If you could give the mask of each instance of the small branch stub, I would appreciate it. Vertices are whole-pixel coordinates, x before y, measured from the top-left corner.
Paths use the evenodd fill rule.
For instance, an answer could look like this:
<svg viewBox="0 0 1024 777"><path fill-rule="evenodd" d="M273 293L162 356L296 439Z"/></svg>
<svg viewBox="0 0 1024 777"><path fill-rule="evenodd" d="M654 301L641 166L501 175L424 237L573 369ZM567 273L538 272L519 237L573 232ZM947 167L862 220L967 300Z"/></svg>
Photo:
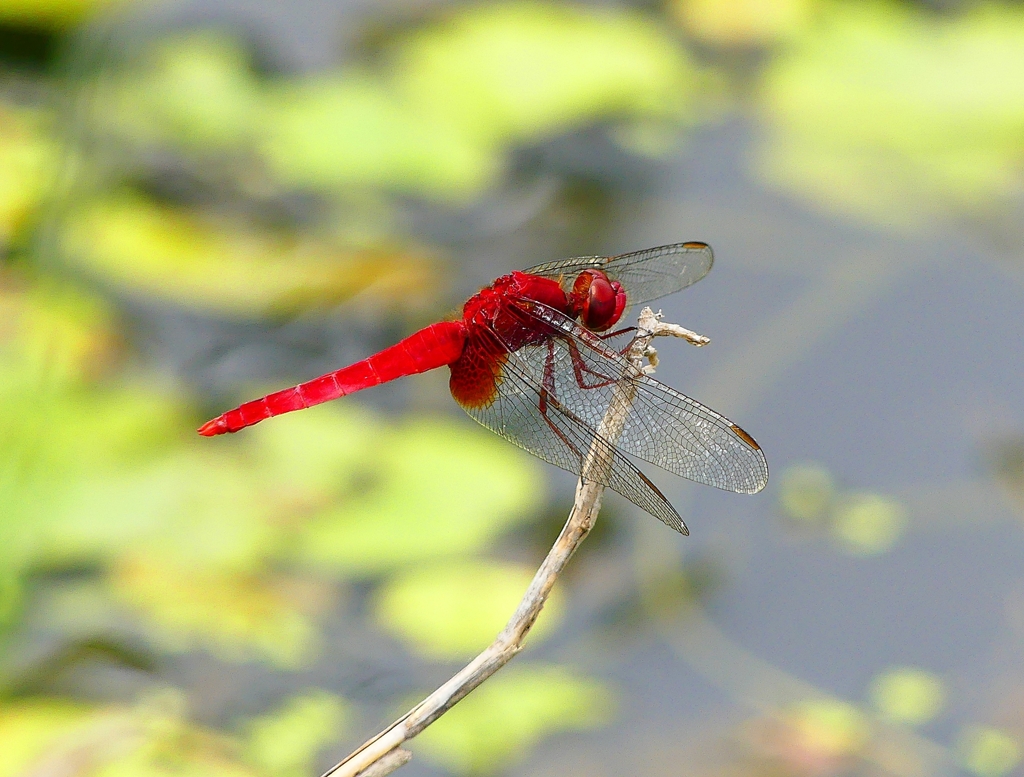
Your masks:
<svg viewBox="0 0 1024 777"><path fill-rule="evenodd" d="M366 768L359 772L355 777L386 777L408 762L413 757L410 751L400 748L395 748L386 754Z"/></svg>
<svg viewBox="0 0 1024 777"><path fill-rule="evenodd" d="M609 464L601 452L608 443L613 445L621 434L635 399L635 383L626 374L617 385L608 409L597 431L603 445L593 444L584 461L573 507L563 529L537 571L514 614L494 642L454 676L388 727L366 742L326 773L322 777L384 777L409 761L411 754L399 746L420 733L475 688L495 673L518 653L527 634L539 615L559 575L596 521L605 487L598 482L605 478L594 476L598 469ZM697 346L705 345L709 339L677 325L663 322L650 308L644 308L639 317L637 334L626 351L626 358L637 371L650 372L657 364L657 353L649 344L654 337L665 336L680 337Z"/></svg>

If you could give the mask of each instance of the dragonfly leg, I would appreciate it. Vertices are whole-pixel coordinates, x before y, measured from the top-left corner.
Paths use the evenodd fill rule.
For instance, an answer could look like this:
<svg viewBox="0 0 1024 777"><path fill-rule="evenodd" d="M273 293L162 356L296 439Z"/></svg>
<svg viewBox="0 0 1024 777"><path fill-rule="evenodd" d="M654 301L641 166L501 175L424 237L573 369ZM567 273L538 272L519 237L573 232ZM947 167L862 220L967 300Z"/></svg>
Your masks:
<svg viewBox="0 0 1024 777"><path fill-rule="evenodd" d="M611 339L611 338L625 334L635 332L638 328L634 326L628 327L611 332L601 333L593 333L598 339L603 340Z"/></svg>
<svg viewBox="0 0 1024 777"><path fill-rule="evenodd" d="M570 339L566 340L575 377L578 385L584 389L591 389L602 388L615 383L619 380L619 377L609 378L590 369L585 363L579 351L577 344ZM589 375L599 379L597 382L587 384L585 376ZM550 342L548 347L553 349L553 342Z"/></svg>
<svg viewBox="0 0 1024 777"><path fill-rule="evenodd" d="M630 326L612 332L600 333L593 333L599 340L606 341L618 336L633 333L637 331L638 327L634 326ZM625 356L631 345L631 342L627 342L625 346L621 350L617 351L620 355Z"/></svg>
<svg viewBox="0 0 1024 777"><path fill-rule="evenodd" d="M581 472L584 461L583 453L551 419L548 414L548 402L557 408L562 409L554 395L554 342L549 340L547 346L547 354L541 390L539 396L538 408L545 422L552 431L580 461Z"/></svg>

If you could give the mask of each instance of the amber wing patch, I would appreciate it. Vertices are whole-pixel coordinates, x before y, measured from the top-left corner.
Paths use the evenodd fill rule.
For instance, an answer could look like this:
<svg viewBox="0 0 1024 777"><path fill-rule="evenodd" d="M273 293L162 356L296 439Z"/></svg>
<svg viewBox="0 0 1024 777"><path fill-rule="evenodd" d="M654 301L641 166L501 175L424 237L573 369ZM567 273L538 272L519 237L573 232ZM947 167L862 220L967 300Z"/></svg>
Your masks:
<svg viewBox="0 0 1024 777"><path fill-rule="evenodd" d="M507 352L490 353L477 344L467 344L460 358L451 365L450 391L454 399L463 407L469 409L481 409L490 406L497 397L498 388L502 379L502 370L508 357Z"/></svg>
<svg viewBox="0 0 1024 777"><path fill-rule="evenodd" d="M747 432L735 424L731 424L730 427L745 443L755 450L761 450L760 446L757 443Z"/></svg>

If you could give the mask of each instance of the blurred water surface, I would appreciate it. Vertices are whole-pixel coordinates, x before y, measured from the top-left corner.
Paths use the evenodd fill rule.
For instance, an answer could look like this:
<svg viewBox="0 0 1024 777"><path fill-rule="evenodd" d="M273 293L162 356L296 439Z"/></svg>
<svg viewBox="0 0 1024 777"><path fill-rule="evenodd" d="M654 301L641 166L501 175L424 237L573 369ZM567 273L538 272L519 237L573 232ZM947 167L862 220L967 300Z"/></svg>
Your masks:
<svg viewBox="0 0 1024 777"><path fill-rule="evenodd" d="M696 287L659 302L667 318L713 338L704 350L662 342L658 378L729 416L758 438L773 472L767 490L753 497L717 492L644 467L683 514L693 534L684 539L614 495L517 661L415 741L407 775L915 775L1019 773L1024 753L1024 337L1024 12L1019 4L673 0L665 4L228 2L8 2L0 2L0 440L0 775L315 775L447 677L499 632L569 510L573 481L474 425L452 402L440 370L269 422L232 438L197 439L195 426L238 402L344 365L456 311L462 300L503 272L558 258L703 239L716 249L715 270Z"/></svg>

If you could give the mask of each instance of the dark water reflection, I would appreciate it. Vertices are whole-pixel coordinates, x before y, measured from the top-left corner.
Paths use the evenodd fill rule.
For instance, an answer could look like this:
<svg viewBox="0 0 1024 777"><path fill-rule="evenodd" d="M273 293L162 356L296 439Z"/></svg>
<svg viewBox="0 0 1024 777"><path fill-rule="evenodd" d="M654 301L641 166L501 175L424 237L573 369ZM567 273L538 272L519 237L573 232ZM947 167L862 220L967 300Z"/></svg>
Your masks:
<svg viewBox="0 0 1024 777"><path fill-rule="evenodd" d="M957 727L1002 705L1000 684L1020 671L1019 629L1012 623L1022 572L1019 517L985 468L986 451L1000 436L1021 432L1024 342L1020 335L1021 278L978 239L940 226L931 234L900 240L807 214L749 184L729 163L746 150L746 134L728 126L720 137L699 137L692 152L699 162L681 162L689 190L662 204L651 233L660 236L675 222L716 246L715 277L664 304L667 315L713 337L707 350L666 360L658 376L740 420L764 446L775 474L764 499L742 500L706 489L686 488L684 513L693 531L685 552L721 551L728 564L728 581L708 603L707 614L730 640L780 669L827 692L856 702L864 699L872 677L893 664L926 667L944 677L951 690L951 710L923 731L940 742L952 739ZM908 532L893 550L878 557L854 558L826 537L802 537L780 517L777 506L778 476L790 464L810 460L825 464L846 487L904 495L910 512ZM703 693L672 696L688 726L697 725L718 706ZM702 673L684 648L674 653L682 672ZM771 704L773 689L764 687L752 702ZM645 531L646 550L660 542Z"/></svg>

